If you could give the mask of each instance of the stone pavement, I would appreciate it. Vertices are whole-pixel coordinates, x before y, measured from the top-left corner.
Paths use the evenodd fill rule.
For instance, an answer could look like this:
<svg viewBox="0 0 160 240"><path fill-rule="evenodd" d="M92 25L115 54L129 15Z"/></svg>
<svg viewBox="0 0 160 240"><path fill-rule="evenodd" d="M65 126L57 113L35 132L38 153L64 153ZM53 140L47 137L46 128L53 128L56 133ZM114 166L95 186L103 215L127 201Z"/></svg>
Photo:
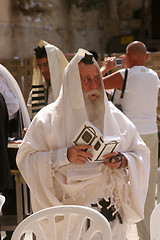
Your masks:
<svg viewBox="0 0 160 240"><path fill-rule="evenodd" d="M132 224L134 225L130 225L128 226L127 235L127 240L139 240L139 237L138 237L136 224ZM160 201L160 184L157 184L156 187L156 192L155 207ZM158 169L157 183L160 183L160 166Z"/></svg>

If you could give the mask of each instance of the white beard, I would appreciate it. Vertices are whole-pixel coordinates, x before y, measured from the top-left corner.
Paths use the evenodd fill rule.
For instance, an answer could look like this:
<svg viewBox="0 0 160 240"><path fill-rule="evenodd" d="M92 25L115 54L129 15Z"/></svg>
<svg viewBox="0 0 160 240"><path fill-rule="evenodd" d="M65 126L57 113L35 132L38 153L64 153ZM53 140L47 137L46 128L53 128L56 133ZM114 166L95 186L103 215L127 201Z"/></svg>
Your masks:
<svg viewBox="0 0 160 240"><path fill-rule="evenodd" d="M83 93L84 97L84 100L86 105L86 109L88 116L89 121L96 127L97 127L102 134L103 134L104 122L104 113L105 109L104 104L104 93L102 89L100 90L94 89L96 90L92 90L86 93L86 92ZM97 96L97 99L93 101L92 101L87 97L93 94Z"/></svg>

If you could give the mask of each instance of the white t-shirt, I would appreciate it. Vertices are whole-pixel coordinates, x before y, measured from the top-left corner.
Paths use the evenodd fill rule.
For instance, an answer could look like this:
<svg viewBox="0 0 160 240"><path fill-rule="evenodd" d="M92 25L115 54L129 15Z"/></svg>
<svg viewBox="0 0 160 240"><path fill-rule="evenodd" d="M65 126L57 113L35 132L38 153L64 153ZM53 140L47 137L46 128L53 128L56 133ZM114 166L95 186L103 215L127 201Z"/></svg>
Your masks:
<svg viewBox="0 0 160 240"><path fill-rule="evenodd" d="M157 116L158 94L158 90L160 82L158 76L156 72L143 66L135 66L127 70L128 74L125 91L121 104L123 109L123 113L133 122L137 129L140 135L156 133L157 131L157 124L156 122ZM114 98L114 103L120 103L120 95L121 91L117 89L116 90ZM125 69L118 70L124 79Z"/></svg>
<svg viewBox="0 0 160 240"><path fill-rule="evenodd" d="M18 98L15 97L10 90L6 82L2 77L1 75L0 78L0 91L4 98L7 106L9 116L9 120L13 119L14 118L16 113L19 109L20 107Z"/></svg>

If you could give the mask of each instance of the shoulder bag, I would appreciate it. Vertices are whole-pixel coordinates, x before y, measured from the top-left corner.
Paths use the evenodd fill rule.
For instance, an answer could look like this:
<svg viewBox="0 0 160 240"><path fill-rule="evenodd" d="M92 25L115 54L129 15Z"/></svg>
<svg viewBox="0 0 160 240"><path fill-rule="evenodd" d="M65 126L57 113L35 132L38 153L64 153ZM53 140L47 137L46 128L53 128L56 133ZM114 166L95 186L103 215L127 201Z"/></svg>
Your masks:
<svg viewBox="0 0 160 240"><path fill-rule="evenodd" d="M125 75L124 78L123 85L120 97L120 103L122 98L123 98L126 86L127 78L128 74L128 70L126 67L125 71ZM114 105L119 109L119 110L123 112L121 103L117 104ZM111 100L113 102L116 89L115 87Z"/></svg>

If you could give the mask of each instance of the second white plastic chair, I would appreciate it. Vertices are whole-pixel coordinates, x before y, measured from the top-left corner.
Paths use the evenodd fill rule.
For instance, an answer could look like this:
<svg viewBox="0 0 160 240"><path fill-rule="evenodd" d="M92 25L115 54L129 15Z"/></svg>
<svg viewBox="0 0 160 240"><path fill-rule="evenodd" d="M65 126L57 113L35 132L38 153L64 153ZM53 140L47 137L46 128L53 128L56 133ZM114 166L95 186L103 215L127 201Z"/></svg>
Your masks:
<svg viewBox="0 0 160 240"><path fill-rule="evenodd" d="M152 212L150 220L150 239L153 240L159 240L160 238L160 202L154 209Z"/></svg>

